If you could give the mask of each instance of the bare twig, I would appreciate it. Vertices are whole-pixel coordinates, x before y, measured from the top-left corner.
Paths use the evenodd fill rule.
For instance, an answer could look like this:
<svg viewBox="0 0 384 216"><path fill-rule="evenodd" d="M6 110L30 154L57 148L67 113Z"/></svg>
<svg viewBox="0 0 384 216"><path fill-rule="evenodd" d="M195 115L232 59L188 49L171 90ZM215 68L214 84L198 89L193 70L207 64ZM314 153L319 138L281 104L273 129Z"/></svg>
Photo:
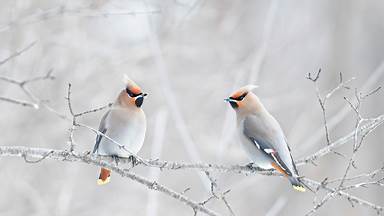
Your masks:
<svg viewBox="0 0 384 216"><path fill-rule="evenodd" d="M20 26L32 24L41 22L64 16L69 16L90 17L100 17L121 16L132 16L150 14L158 14L162 12L159 10L137 11L122 11L124 10L116 11L105 11L89 9L88 7L76 8L72 9L61 6L54 7L44 10L39 10L31 14L27 15L7 24L0 26L0 32L8 30L14 26Z"/></svg>
<svg viewBox="0 0 384 216"><path fill-rule="evenodd" d="M319 79L321 71L321 67L316 74L315 77L312 73L308 73L306 77L308 79L314 82L318 82L316 81Z"/></svg>
<svg viewBox="0 0 384 216"><path fill-rule="evenodd" d="M314 187L318 187L323 189L329 192L334 193L344 198L353 203L357 204L370 208L374 210L379 214L382 213L384 208L383 207L372 203L357 197L349 194L345 192L340 190L338 191L335 189L333 189L323 184L307 178L302 178L304 179L300 179L305 182L304 183Z"/></svg>
<svg viewBox="0 0 384 216"><path fill-rule="evenodd" d="M51 159L60 161L77 162L81 162L107 168L117 173L123 177L126 177L143 185L148 187L149 189L158 191L189 206L196 211L198 211L214 216L219 215L211 210L191 200L185 196L154 181L151 181L143 177L136 174L130 172L124 169L119 167L112 162L103 160L102 158L88 153L80 153L64 151L60 150L42 149L36 148L18 147L14 146L10 147L4 146L0 146L0 156L26 157L39 158L40 162L45 159Z"/></svg>
<svg viewBox="0 0 384 216"><path fill-rule="evenodd" d="M48 152L43 155L42 156L42 157L36 160L32 161L33 160L28 160L27 158L27 154L23 154L22 157L23 157L25 162L28 163L38 163L42 161L55 151L52 150Z"/></svg>
<svg viewBox="0 0 384 216"><path fill-rule="evenodd" d="M373 86L380 78L384 73L384 61L382 61L376 68L375 70L369 73L370 75L361 88L364 91L369 91L367 90L373 88ZM335 114L329 119L327 121L328 129L331 130L339 124L351 111L348 104L346 104ZM316 143L323 138L323 134L324 126L322 125L318 129L313 132L312 133L311 137L306 139L306 144L304 148L308 149L309 148L311 147Z"/></svg>
<svg viewBox="0 0 384 216"><path fill-rule="evenodd" d="M210 201L214 199L220 200L223 201L223 202L228 210L230 215L233 216L235 216L235 214L232 208L226 198L226 193L227 195L230 191L231 190L227 190L223 192L220 192L220 190L218 187L217 180L213 178L213 177L208 171L204 171L204 172L211 183L210 190L211 196L210 196L204 201L199 204L204 205L205 205Z"/></svg>
<svg viewBox="0 0 384 216"><path fill-rule="evenodd" d="M312 210L307 213L306 216L312 215L321 207L328 201L336 195L336 193L334 192L330 192L325 196L324 196L322 200L314 206Z"/></svg>
<svg viewBox="0 0 384 216"><path fill-rule="evenodd" d="M43 76L39 76L28 79L21 81L16 80L8 77L0 76L0 81L6 82L15 85L19 86L20 88L24 93L31 101L32 102L23 101L16 99L12 99L4 97L0 97L0 101L1 100L5 101L24 106L28 106L37 109L41 106L38 106L43 103L43 101L34 96L34 94L27 88L27 84L38 81L48 80L52 80L55 78L52 74L52 69L50 69L47 73L47 74Z"/></svg>
<svg viewBox="0 0 384 216"><path fill-rule="evenodd" d="M347 196L347 200L352 204L357 201L342 191L346 190L374 184L382 186L382 179L377 181L365 182L345 187L344 188L344 184L346 180L351 167L355 167L355 158L359 149L360 148L365 137L375 129L379 125L375 125L362 133L360 129L362 124L367 121L377 121L379 118L372 118L368 119L363 117L360 113L360 109L362 101L369 96L377 92L381 88L376 88L376 89L366 94L359 93L356 88L355 91L356 104L353 104L348 98L344 97L347 102L356 115L356 122L354 131L351 135L351 139L353 139L353 145L352 154L349 159L348 164L341 179L338 179L339 185L335 188L331 188L327 187L328 182L327 178L318 186L328 190L328 193L323 197L321 201L316 204L311 211L310 211L305 215L310 215L314 214L317 210L330 200L338 195L342 195ZM319 101L322 108L324 121L326 132L326 136L328 136L327 124L326 119L325 110L325 102L328 95L332 95L337 89L336 88L331 91L322 100L319 93L317 83L319 76L320 71L314 79L311 75L308 75L308 79L312 80L316 85L316 89L318 96ZM372 204L370 207L374 208L378 213L382 211L382 207L375 208L376 206ZM367 204L367 201L366 201L359 199L359 205L363 201ZM343 83L342 79L342 75L340 73L340 83ZM328 146L330 146L329 140L327 137Z"/></svg>
<svg viewBox="0 0 384 216"><path fill-rule="evenodd" d="M299 160L296 162L298 166L303 165L307 163L311 163L318 159L319 158L324 156L330 153L335 149L341 146L342 146L353 139L355 134L355 130L353 131L347 135L333 142L329 145L325 147L322 148L316 152ZM375 128L376 128L384 123L384 115L381 115L374 119L373 119L366 124L362 126L357 130L358 134L362 134Z"/></svg>
<svg viewBox="0 0 384 216"><path fill-rule="evenodd" d="M359 135L358 131L362 123L369 120L370 119L363 118L361 114L360 115L360 110L362 101L371 95L379 91L380 87L366 94L358 93L357 89L356 88L355 93L356 101L357 101L356 105L352 104L352 102L345 97L344 98L350 105L353 110L355 111L356 117L356 123L354 137L353 147L352 151L352 155L349 160L348 164L343 176L342 180L341 180L339 185L339 189L343 187L344 182L352 166L354 166L355 162L355 157L365 138L365 137L375 129L375 127L370 130L367 131L360 136L360 141L359 139Z"/></svg>
<svg viewBox="0 0 384 216"><path fill-rule="evenodd" d="M345 82L343 82L343 80L342 73L339 74L340 78L339 83L336 87L332 89L323 97L321 95L318 85L318 81L320 76L321 70L320 68L315 76L310 73L306 76L306 78L314 83L316 91L318 101L320 105L322 111L323 117L323 121L325 132L327 145L330 145L331 143L328 126L327 120L326 107L326 103L329 98L338 90L342 88L350 88L346 85L356 78L353 77Z"/></svg>
<svg viewBox="0 0 384 216"><path fill-rule="evenodd" d="M346 182L357 180L363 178L369 179L373 178L379 174L380 173L384 173L384 166L382 167L374 170L368 173L363 173L352 177L346 178L343 180ZM335 179L327 181L327 184L330 184L339 182L344 178L337 178L339 179Z"/></svg>
<svg viewBox="0 0 384 216"><path fill-rule="evenodd" d="M73 110L71 102L71 83L69 83L68 86L67 96L66 98L70 114L71 114L72 118L72 124L70 129L69 130L69 142L68 140L69 146L69 151L72 152L73 152L75 147L74 134L75 130L78 125L76 122L76 116Z"/></svg>
<svg viewBox="0 0 384 216"><path fill-rule="evenodd" d="M20 50L15 52L9 56L2 60L0 60L0 66L6 63L12 59L19 56L30 49L31 48L35 45L37 41L35 41L31 43L24 48Z"/></svg>
<svg viewBox="0 0 384 216"><path fill-rule="evenodd" d="M112 103L107 103L109 104L99 107L89 110L85 111L75 114L76 117L82 116L90 113L98 112L111 107L114 104Z"/></svg>
<svg viewBox="0 0 384 216"><path fill-rule="evenodd" d="M32 103L25 101L9 98L4 97L0 96L0 100L11 103L23 106L30 107L37 109L39 108L37 104L33 103Z"/></svg>
<svg viewBox="0 0 384 216"><path fill-rule="evenodd" d="M384 178L381 178L381 179L373 181L357 183L357 184L346 186L341 188L341 190L345 191L348 190L364 187L365 189L368 186L372 185L376 185L379 186L384 187Z"/></svg>

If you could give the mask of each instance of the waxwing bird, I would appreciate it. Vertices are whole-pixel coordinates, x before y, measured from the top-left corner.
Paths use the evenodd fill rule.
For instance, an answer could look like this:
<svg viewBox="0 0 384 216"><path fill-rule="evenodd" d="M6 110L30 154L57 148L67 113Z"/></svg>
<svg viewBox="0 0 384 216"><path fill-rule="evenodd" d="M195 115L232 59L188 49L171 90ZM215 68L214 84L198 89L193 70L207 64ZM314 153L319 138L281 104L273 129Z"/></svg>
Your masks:
<svg viewBox="0 0 384 216"><path fill-rule="evenodd" d="M141 109L144 99L147 94L143 93L138 85L131 80L125 77L126 88L121 91L110 110L105 113L100 122L99 131L106 136L97 135L93 152L94 153L99 155L128 158L134 155L136 155L143 145L146 129L146 119L144 111ZM97 183L101 185L108 183L110 179L110 173L111 171L105 168L101 168L100 174Z"/></svg>
<svg viewBox="0 0 384 216"><path fill-rule="evenodd" d="M224 100L229 102L233 109L235 110L237 118L238 130L243 147L251 160L257 166L266 169L274 169L281 173L289 179L294 189L295 189L304 193L305 189L299 178L298 172L290 152L290 149L282 129L276 119L268 112L259 99L252 91L252 90L258 86L252 85L247 85L237 90L228 98Z"/></svg>

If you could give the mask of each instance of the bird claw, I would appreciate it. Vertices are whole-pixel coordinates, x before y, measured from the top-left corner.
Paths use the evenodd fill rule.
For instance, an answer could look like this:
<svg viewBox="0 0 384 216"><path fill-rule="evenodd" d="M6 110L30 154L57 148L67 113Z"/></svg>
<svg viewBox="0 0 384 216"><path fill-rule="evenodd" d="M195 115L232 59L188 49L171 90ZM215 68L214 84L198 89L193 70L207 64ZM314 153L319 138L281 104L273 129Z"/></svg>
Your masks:
<svg viewBox="0 0 384 216"><path fill-rule="evenodd" d="M132 162L132 167L135 167L138 163L138 162L135 156L131 155L127 158Z"/></svg>
<svg viewBox="0 0 384 216"><path fill-rule="evenodd" d="M251 170L255 168L254 165L254 164L255 163L251 162L246 165L245 165L248 169L252 169Z"/></svg>
<svg viewBox="0 0 384 216"><path fill-rule="evenodd" d="M118 165L120 160L119 156L115 155L112 155L112 157L118 167Z"/></svg>

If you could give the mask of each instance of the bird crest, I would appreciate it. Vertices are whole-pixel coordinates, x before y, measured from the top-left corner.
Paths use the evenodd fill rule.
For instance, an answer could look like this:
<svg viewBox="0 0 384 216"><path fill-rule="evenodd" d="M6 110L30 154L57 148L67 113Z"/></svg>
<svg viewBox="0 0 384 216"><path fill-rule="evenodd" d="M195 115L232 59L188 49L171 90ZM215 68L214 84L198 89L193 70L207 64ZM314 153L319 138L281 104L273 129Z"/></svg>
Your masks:
<svg viewBox="0 0 384 216"><path fill-rule="evenodd" d="M249 85L244 86L234 92L231 96L233 98L237 98L244 94L245 93L251 92L253 90L259 87L256 85L249 84Z"/></svg>
<svg viewBox="0 0 384 216"><path fill-rule="evenodd" d="M132 80L127 76L129 75L124 74L123 79L124 83L125 83L127 88L134 94L140 94L141 92L141 88Z"/></svg>

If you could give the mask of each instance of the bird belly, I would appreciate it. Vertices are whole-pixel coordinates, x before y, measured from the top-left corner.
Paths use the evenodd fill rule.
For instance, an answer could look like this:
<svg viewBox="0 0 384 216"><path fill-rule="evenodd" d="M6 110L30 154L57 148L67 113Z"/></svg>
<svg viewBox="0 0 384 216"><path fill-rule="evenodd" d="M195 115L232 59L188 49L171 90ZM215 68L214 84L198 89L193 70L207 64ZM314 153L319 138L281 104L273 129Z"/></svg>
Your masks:
<svg viewBox="0 0 384 216"><path fill-rule="evenodd" d="M254 163L255 166L265 169L271 169L273 168L271 164L272 160L267 156L260 150L258 149L254 143L253 143L247 138L242 134L240 134L242 146L250 160Z"/></svg>
<svg viewBox="0 0 384 216"><path fill-rule="evenodd" d="M112 127L107 130L106 135L118 143L114 142L105 137L102 138L98 151L98 155L115 155L121 157L128 157L133 154L136 155L141 148L143 144L145 135L146 127L145 120L143 121L140 119L132 119L128 121L115 122ZM120 145L116 144L119 143Z"/></svg>
<svg viewBox="0 0 384 216"><path fill-rule="evenodd" d="M125 133L123 132L122 132L118 134L111 133L106 135L111 138L115 141L120 144L121 145L119 145L112 141L105 138L101 141L98 151L99 155L115 155L121 157L128 157L133 154L137 154L140 149L141 149L143 142L143 138L141 138L137 135L130 135L130 133L123 134Z"/></svg>

